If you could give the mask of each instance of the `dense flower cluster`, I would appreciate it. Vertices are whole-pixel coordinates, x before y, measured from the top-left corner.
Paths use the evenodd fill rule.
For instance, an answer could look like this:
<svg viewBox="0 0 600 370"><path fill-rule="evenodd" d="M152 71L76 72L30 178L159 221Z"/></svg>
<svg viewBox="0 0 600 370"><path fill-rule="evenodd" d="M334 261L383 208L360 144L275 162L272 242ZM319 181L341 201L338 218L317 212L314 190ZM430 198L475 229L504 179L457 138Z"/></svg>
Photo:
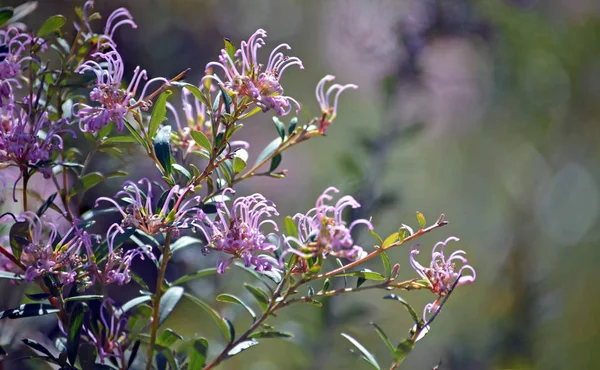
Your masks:
<svg viewBox="0 0 600 370"><path fill-rule="evenodd" d="M466 252L462 250L458 250L452 253L446 258L445 253L445 249L448 242L453 241L458 241L459 239L455 237L449 237L443 242L439 242L433 246L431 260L429 267L422 266L414 257L420 252L413 247L410 254L410 264L422 279L426 281L431 291L439 296L433 303L426 305L423 315L423 318L426 323L428 314L437 312L442 297L450 293L451 289L456 286L473 283L476 277L476 273L474 268L467 264ZM457 268L457 263L463 264Z"/></svg>
<svg viewBox="0 0 600 370"><path fill-rule="evenodd" d="M259 29L246 41L241 41L241 47L231 56L226 49L222 49L217 61L208 63L205 71L210 72L214 66L223 71L225 78L223 79L214 73L204 78L212 79L241 98L246 98L253 102L265 112L272 109L279 115L286 115L292 111L294 105L300 110L300 104L291 97L283 95L284 91L280 81L281 76L286 69L296 64L302 69L304 68L299 58L286 56L280 49L292 49L288 44L281 44L273 49L266 64L261 64L258 59L258 49L265 45L266 31Z"/></svg>
<svg viewBox="0 0 600 370"><path fill-rule="evenodd" d="M362 258L366 253L360 246L355 245L351 234L354 227L360 224L366 225L369 229L373 228L370 221L363 219L355 220L348 227L343 219L343 212L346 207L357 208L361 205L351 196L347 195L340 198L333 206L326 203L334 198L329 193L338 193L339 189L329 186L317 200L316 206L304 214L296 214L293 218L298 226L298 238L291 236L286 237L285 240L289 248L285 253L294 253L301 257L322 255L324 258L328 255L354 260ZM298 249L294 248L294 244L300 247Z"/></svg>
<svg viewBox="0 0 600 370"><path fill-rule="evenodd" d="M207 255L212 249L232 256L228 258L218 258L217 263L218 272L222 274L235 258L242 259L246 267L254 267L256 271L268 271L278 264L277 260L269 254L273 252L279 248L279 238L275 233L265 234L262 230L263 225L268 224L272 225L275 231L279 231L276 224L270 217L278 215L275 205L260 194L255 194L250 196L236 198L230 211L223 202L218 202L217 216L213 221L203 212L199 212L195 225L200 229L208 243L203 252Z"/></svg>

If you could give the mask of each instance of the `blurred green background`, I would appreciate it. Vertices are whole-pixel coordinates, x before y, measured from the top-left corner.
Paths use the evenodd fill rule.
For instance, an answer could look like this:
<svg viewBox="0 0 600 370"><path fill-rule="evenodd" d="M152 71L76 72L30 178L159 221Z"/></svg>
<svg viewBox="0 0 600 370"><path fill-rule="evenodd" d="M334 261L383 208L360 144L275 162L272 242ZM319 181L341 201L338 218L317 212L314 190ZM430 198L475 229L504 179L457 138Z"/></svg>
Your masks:
<svg viewBox="0 0 600 370"><path fill-rule="evenodd" d="M299 99L314 115L319 112L312 89L327 72L336 75L340 83L357 83L361 89L343 94L338 115L326 138L315 139L286 153L281 167L289 170L286 180L255 179L239 187L238 194L260 191L277 203L283 216L308 210L325 187L332 185L358 197L365 207L355 216L372 217L378 233L384 236L397 230L401 223L416 225L415 211L422 211L432 222L443 212L451 224L419 240L424 250L453 234L462 240L453 246L467 251L470 263L477 269L477 283L457 289L428 334L404 363L402 369L430 369L441 362L440 369L600 369L600 289L598 271L600 100L600 2L593 0L322 0L160 0L96 1L96 8L105 16L118 6L128 6L139 26L137 30L119 29L117 42L130 72L138 64L155 76L173 76L190 66L189 83L199 81L206 63L216 58L224 35L237 44L261 27L269 33L267 50L285 41L304 62L305 70L288 69L282 80L287 94ZM364 343L384 365L390 362L387 352L369 323L378 322L396 342L405 337L412 321L401 305L381 299L385 292L370 293L333 299L321 309L312 306L294 307L274 320L278 328L296 333L289 341L268 340L223 364L220 369L368 369L368 365L348 352L349 345L339 334L346 331ZM200 335L215 339L210 348L217 352L222 345L215 324L189 302L182 302L168 325L184 336ZM189 290L208 301L224 290L244 295L242 283L250 277L237 270L217 279L200 280L189 285ZM261 115L246 123L240 135L249 141L254 156L277 135L268 116ZM28 21L34 27L53 14L73 15L73 7L83 1L43 0ZM194 249L177 256L171 276L214 264ZM138 177L153 171L153 164L133 153L122 164L97 161L96 166L124 166ZM242 330L250 322L241 311L222 304L217 307ZM390 257L401 264L401 277L415 276L408 263L408 248L390 252ZM418 310L432 298L427 292L402 293ZM91 207L98 193L113 194L120 181L114 181L85 199L83 207ZM373 241L363 234L357 237L367 249ZM18 5L20 1L4 1L5 5ZM370 268L381 269L376 260ZM30 327L34 321L20 323Z"/></svg>

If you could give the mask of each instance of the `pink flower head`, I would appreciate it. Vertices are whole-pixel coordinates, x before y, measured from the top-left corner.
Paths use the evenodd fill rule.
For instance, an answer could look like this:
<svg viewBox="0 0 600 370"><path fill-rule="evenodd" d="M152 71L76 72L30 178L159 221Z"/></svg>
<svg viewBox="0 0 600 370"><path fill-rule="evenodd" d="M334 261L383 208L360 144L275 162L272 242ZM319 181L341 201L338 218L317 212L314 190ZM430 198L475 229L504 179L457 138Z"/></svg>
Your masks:
<svg viewBox="0 0 600 370"><path fill-rule="evenodd" d="M200 201L198 197L192 198L184 202L185 197L188 193L193 191L193 186L191 185L182 189L177 185L170 189L160 210L154 207L153 200L152 184L148 179L144 178L137 183L146 185L146 192L144 193L137 184L131 181L126 181L123 186L123 190L119 191L115 197L119 197L129 204L124 210L113 198L101 197L96 200L96 207L100 201L105 201L113 204L123 217L121 224L124 227L133 227L141 230L149 235L153 235L171 230L176 231L180 228L184 228L188 227L191 220L191 213L199 210L196 206ZM174 201L174 205L170 204Z"/></svg>
<svg viewBox="0 0 600 370"><path fill-rule="evenodd" d="M453 251L446 259L445 252L445 248L448 242L453 241L458 241L459 239L455 237L449 237L443 242L439 242L432 248L432 258L429 267L422 266L414 257L420 252L413 247L410 252L410 264L423 280L427 282L431 291L439 296L435 302L426 305L424 313L424 321L426 321L427 313L434 313L438 310L441 298L449 293L453 287L466 284L470 284L474 282L476 277L476 273L473 267L467 264L466 252L462 250Z"/></svg>
<svg viewBox="0 0 600 370"><path fill-rule="evenodd" d="M99 319L96 326L85 326L84 331L96 347L101 364L105 364L106 359L112 357L120 360L121 363L125 363L125 350L129 344L127 337L128 321L121 308L115 306L115 302L111 299L107 298L103 302L100 308Z"/></svg>
<svg viewBox="0 0 600 370"><path fill-rule="evenodd" d="M275 244L269 240L271 236L277 240L280 238L274 233L266 234L262 231L262 227L267 224L272 225L275 231L279 231L276 224L270 217L278 215L274 204L259 193L248 196L238 198L234 201L230 212L222 201L218 203L217 215L214 220L210 220L204 212L199 212L195 225L202 231L208 243L203 252L207 255L212 249L232 256L228 258L218 258L217 263L218 271L221 275L236 257L242 260L247 268L253 266L257 272L269 271L278 264L277 260L267 253L271 253L278 249L279 241ZM231 189L225 190L234 193Z"/></svg>
<svg viewBox="0 0 600 370"><path fill-rule="evenodd" d="M137 24L133 20L133 18L129 11L125 8L121 7L112 12L106 22L103 32L98 39L98 45L103 46L110 45L115 46L114 39L114 34L119 27L123 25L130 25L133 29L137 28ZM87 0L82 9L82 20L86 30L82 30L78 23L73 24L78 31L83 33L84 37L87 39L91 38L94 34L90 24L90 16L94 6L94 0Z"/></svg>
<svg viewBox="0 0 600 370"><path fill-rule="evenodd" d="M96 76L96 82L90 94L90 99L99 105L91 106L84 103L74 104L74 115L79 118L79 124L82 131L96 132L111 122L115 122L119 131L124 129L124 119L132 104L138 88L142 80L147 80L147 70L140 70L139 65L135 70L127 89L121 88L124 74L124 64L120 55L111 43L108 51L95 53L91 56L98 59L100 63L94 60L87 60L74 71L81 74L91 70ZM146 96L146 91L151 84L158 81L169 84L167 79L160 77L149 80L145 85L138 100L143 109L148 109L148 104L143 101Z"/></svg>
<svg viewBox="0 0 600 370"><path fill-rule="evenodd" d="M335 77L331 75L327 75L321 79L317 85L315 90L315 94L322 113L318 129L320 133L324 134L335 118L337 114L337 109L339 97L344 90L351 89L357 89L359 86L352 84L348 84L344 85L336 84L331 85L326 91L325 88L326 83L333 81Z"/></svg>
<svg viewBox="0 0 600 370"><path fill-rule="evenodd" d="M374 228L367 219L354 220L348 227L343 219L343 212L346 207L357 208L361 205L351 196L347 195L342 197L333 205L326 204L334 198L329 193L336 193L340 191L334 187L328 187L318 199L315 206L305 214L296 214L293 218L298 226L298 238L289 236L284 239L289 248L283 254L293 253L304 258L321 255L325 257L329 255L354 260L362 258L366 253L360 246L355 245L351 235L353 228L362 223L370 229ZM300 250L293 248L290 242L300 246Z"/></svg>
<svg viewBox="0 0 600 370"><path fill-rule="evenodd" d="M208 73L214 66L223 72L224 79L215 74L207 75L204 79L213 79L227 90L232 92L242 99L247 99L257 105L265 112L272 109L279 115L286 115L292 111L292 105L296 105L298 112L301 107L296 100L288 96L283 95L284 91L280 83L280 79L284 71L293 65L297 65L300 69L304 68L299 58L286 56L281 50L285 49L290 51L291 47L287 44L281 44L273 49L266 64L261 64L258 60L258 49L265 45L266 31L259 29L246 41L241 41L241 47L237 50L232 58L225 49L221 50L218 61L208 63L206 67Z"/></svg>

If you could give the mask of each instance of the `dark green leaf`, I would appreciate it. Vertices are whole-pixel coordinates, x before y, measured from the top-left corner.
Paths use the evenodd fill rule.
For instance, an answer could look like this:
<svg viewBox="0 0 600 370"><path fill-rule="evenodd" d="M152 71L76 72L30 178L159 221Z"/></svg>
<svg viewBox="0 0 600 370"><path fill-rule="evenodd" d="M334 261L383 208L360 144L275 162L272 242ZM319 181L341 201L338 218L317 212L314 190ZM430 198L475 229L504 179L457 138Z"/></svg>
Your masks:
<svg viewBox="0 0 600 370"><path fill-rule="evenodd" d="M168 98L173 92L169 90L165 90L159 97L156 102L153 106L150 122L148 128L148 137L153 138L157 132L160 126L166 119L167 110L166 106Z"/></svg>
<svg viewBox="0 0 600 370"><path fill-rule="evenodd" d="M121 309L123 313L125 313L139 305L146 302L150 301L153 297L146 295L144 296L140 296L132 299L121 306Z"/></svg>
<svg viewBox="0 0 600 370"><path fill-rule="evenodd" d="M171 133L171 126L163 126L156 134L153 140L153 144L156 156L158 159L167 176L171 174L172 170L171 161L172 156L171 155L170 141Z"/></svg>
<svg viewBox="0 0 600 370"><path fill-rule="evenodd" d="M0 356L5 356L7 354L3 347L1 345L0 347Z"/></svg>
<svg viewBox="0 0 600 370"><path fill-rule="evenodd" d="M203 242L199 239L188 236L185 236L181 237L173 243L172 242L171 249L171 253L175 253L177 251L190 246L194 245L203 244Z"/></svg>
<svg viewBox="0 0 600 370"><path fill-rule="evenodd" d="M324 280L323 286L321 290L321 292L325 292L328 291L328 290L330 286L330 278L329 280L328 278Z"/></svg>
<svg viewBox="0 0 600 370"><path fill-rule="evenodd" d="M219 88L221 92L221 95L223 99L226 113L231 113L231 106L233 103L233 101L231 97L225 89L220 85L218 85Z"/></svg>
<svg viewBox="0 0 600 370"><path fill-rule="evenodd" d="M204 338L200 338L193 341L190 351L189 358L189 370L201 370L204 368L206 361L208 349L208 341Z"/></svg>
<svg viewBox="0 0 600 370"><path fill-rule="evenodd" d="M217 311L201 300L188 293L184 293L185 296L200 307L204 309L218 325L221 330L227 341L227 342L231 342L232 338L227 324Z"/></svg>
<svg viewBox="0 0 600 370"><path fill-rule="evenodd" d="M33 303L29 304L23 304L16 308L7 310L0 312L0 319L8 318L13 319L28 317L33 317L45 315L55 313L60 310L49 304Z"/></svg>
<svg viewBox="0 0 600 370"><path fill-rule="evenodd" d="M244 341L238 344L230 350L227 354L226 358L229 358L234 356L242 352L243 351L248 349L258 344L259 344L259 342L253 339L251 340Z"/></svg>
<svg viewBox="0 0 600 370"><path fill-rule="evenodd" d="M267 293L263 290L259 288L246 283L244 283L245 288L251 293L258 303L264 312L267 309L269 301L269 297Z"/></svg>
<svg viewBox="0 0 600 370"><path fill-rule="evenodd" d="M212 145L210 141L205 134L201 131L192 130L190 134L192 138L195 142L197 144L202 148L206 149L209 153L212 152Z"/></svg>
<svg viewBox="0 0 600 370"><path fill-rule="evenodd" d="M34 301L40 301L45 300L53 296L49 293L38 293L36 294L26 294L26 296L30 299Z"/></svg>
<svg viewBox="0 0 600 370"><path fill-rule="evenodd" d="M213 275L217 273L217 269L215 268L209 268L201 270L200 270L194 273L186 275L172 282L173 287L174 286L183 284L194 279L206 276Z"/></svg>
<svg viewBox="0 0 600 370"><path fill-rule="evenodd" d="M397 363L401 363L407 356L412 350L414 346L414 344L410 339L406 339L398 345L395 351L394 359Z"/></svg>
<svg viewBox="0 0 600 370"><path fill-rule="evenodd" d="M41 217L52 204L57 195L57 193L54 193L48 197L45 202L41 205L36 213L39 216L37 217Z"/></svg>
<svg viewBox="0 0 600 370"><path fill-rule="evenodd" d="M345 272L334 276L338 277L347 276L353 277L357 277L362 278L368 280L378 280L376 281L386 280L386 278L382 275L376 272L365 270L363 271Z"/></svg>
<svg viewBox="0 0 600 370"><path fill-rule="evenodd" d="M74 196L75 194L82 193L88 190L98 184L104 180L104 176L99 172L93 172L86 174L80 178L79 182L73 187L69 193L69 196Z"/></svg>
<svg viewBox="0 0 600 370"><path fill-rule="evenodd" d="M282 140L285 140L286 133L285 126L279 119L278 117L274 116L272 119L279 135Z"/></svg>
<svg viewBox="0 0 600 370"><path fill-rule="evenodd" d="M380 247L383 245L383 241L380 236L376 233L375 234L374 230L369 230L370 235L374 237L375 238L377 242Z"/></svg>
<svg viewBox="0 0 600 370"><path fill-rule="evenodd" d="M97 351L96 347L92 344L87 342L83 342L79 347L78 352L79 362L81 366L82 370L95 370L95 360L97 355Z"/></svg>
<svg viewBox="0 0 600 370"><path fill-rule="evenodd" d="M256 318L256 315L252 308L250 307L244 302L239 298L233 295L229 294L221 294L216 297L216 301L231 303L238 304L245 308L249 313L253 319L253 322Z"/></svg>
<svg viewBox="0 0 600 370"><path fill-rule="evenodd" d="M77 303L73 309L70 316L70 324L67 342L67 352L69 363L72 365L74 365L78 353L79 347L80 336L86 311L88 310L88 306L84 303Z"/></svg>
<svg viewBox="0 0 600 370"><path fill-rule="evenodd" d="M43 37L49 34L59 30L66 22L66 18L61 15L55 15L46 20L40 28L37 33L38 37Z"/></svg>
<svg viewBox="0 0 600 370"><path fill-rule="evenodd" d="M297 117L293 117L290 121L290 126L289 124L288 131L289 135L291 135L295 130L298 122L298 118Z"/></svg>
<svg viewBox="0 0 600 370"><path fill-rule="evenodd" d="M401 303L407 310L417 325L418 326L420 326L420 319L419 319L417 314L414 310L409 304L409 303L402 298L394 294L391 294L386 296L385 295L384 299L395 300Z"/></svg>
<svg viewBox="0 0 600 370"><path fill-rule="evenodd" d="M253 339L268 338L292 338L294 334L284 332L272 331L260 331L254 333L249 336L249 338Z"/></svg>
<svg viewBox="0 0 600 370"><path fill-rule="evenodd" d="M127 128L136 141L142 145L146 150L147 151L149 151L148 145L144 139L142 137L136 128L137 124L135 126L130 123L126 120L124 120L124 123Z"/></svg>
<svg viewBox="0 0 600 370"><path fill-rule="evenodd" d="M135 342L131 350L131 353L128 360L127 367L130 370L136 357L140 346L141 345L141 341L139 340Z"/></svg>
<svg viewBox="0 0 600 370"><path fill-rule="evenodd" d="M178 172L185 176L188 179L186 180L191 180L192 176L190 172L184 167L176 163L172 163L172 167Z"/></svg>
<svg viewBox="0 0 600 370"><path fill-rule="evenodd" d="M83 295L81 296L76 296L70 297L65 299L64 302L71 302L82 301L97 300L101 300L105 297L102 295Z"/></svg>
<svg viewBox="0 0 600 370"><path fill-rule="evenodd" d="M278 154L273 157L273 158L270 165L269 172L272 172L276 170L280 164L282 160L282 154Z"/></svg>
<svg viewBox="0 0 600 370"><path fill-rule="evenodd" d="M264 160L269 157L278 149L282 142L282 138L277 138L267 145L259 155L256 161L255 166L262 162Z"/></svg>
<svg viewBox="0 0 600 370"><path fill-rule="evenodd" d="M380 367L373 355L359 342L348 334L342 333L341 335L353 344L359 351L361 355L361 358L371 365L374 369L380 370Z"/></svg>
<svg viewBox="0 0 600 370"><path fill-rule="evenodd" d="M23 339L22 342L28 346L44 354L50 358L56 360L56 357L46 348L42 345L36 341L31 339Z"/></svg>
<svg viewBox="0 0 600 370"><path fill-rule="evenodd" d="M310 285L308 285L308 295L309 297L314 295L315 293L314 288Z"/></svg>
<svg viewBox="0 0 600 370"><path fill-rule="evenodd" d="M12 8L5 7L0 9L0 26L1 26L7 23L9 19L11 19L12 18L14 13Z"/></svg>
<svg viewBox="0 0 600 370"><path fill-rule="evenodd" d="M169 348L178 341L184 339L183 337L172 330L172 329L168 328L164 331L163 331L157 339L156 344L163 347L168 348Z"/></svg>
<svg viewBox="0 0 600 370"><path fill-rule="evenodd" d="M171 287L165 292L161 298L159 308L159 326L163 323L174 309L184 293L184 289L181 287Z"/></svg>
<svg viewBox="0 0 600 370"><path fill-rule="evenodd" d="M29 226L28 222L24 221L20 221L13 224L9 232L10 244L12 253L16 260L20 260L22 252L23 247L30 243L30 239Z"/></svg>
<svg viewBox="0 0 600 370"><path fill-rule="evenodd" d="M175 83L172 83L179 86L181 86L186 89L190 92L208 108L210 108L210 104L206 97L199 88L195 86L188 83L183 82L179 82Z"/></svg>
<svg viewBox="0 0 600 370"><path fill-rule="evenodd" d="M380 254L383 264L386 278L390 279L392 269L391 264L389 258L385 252L381 252Z"/></svg>
<svg viewBox="0 0 600 370"><path fill-rule="evenodd" d="M110 122L109 124L102 127L97 133L97 138L102 139L104 138L111 133L115 126L115 124L114 122Z"/></svg>
<svg viewBox="0 0 600 370"><path fill-rule="evenodd" d="M21 275L10 272L0 271L0 279L7 279L18 280L22 280L25 278Z"/></svg>
<svg viewBox="0 0 600 370"><path fill-rule="evenodd" d="M126 135L123 135L119 136L115 136L104 139L104 143L112 143L116 144L127 143L134 143L137 141L135 137Z"/></svg>
<svg viewBox="0 0 600 370"><path fill-rule="evenodd" d="M395 356L396 350L396 349L390 340L381 327L374 323L372 323L377 333L380 337L390 352L392 356Z"/></svg>

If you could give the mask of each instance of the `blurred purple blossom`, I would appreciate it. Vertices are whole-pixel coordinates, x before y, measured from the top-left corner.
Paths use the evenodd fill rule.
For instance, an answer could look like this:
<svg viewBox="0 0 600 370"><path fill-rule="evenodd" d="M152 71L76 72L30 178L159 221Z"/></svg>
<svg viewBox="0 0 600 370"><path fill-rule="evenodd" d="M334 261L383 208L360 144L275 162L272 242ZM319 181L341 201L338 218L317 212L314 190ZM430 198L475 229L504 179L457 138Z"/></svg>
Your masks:
<svg viewBox="0 0 600 370"><path fill-rule="evenodd" d="M121 308L117 308L114 301L108 298L103 301L100 310L98 323L96 330L93 326L89 327L85 327L84 331L90 339L91 343L96 347L101 364L105 364L105 360L110 357L118 359L125 364L125 349L127 346L127 335L128 323L127 318Z"/></svg>
<svg viewBox="0 0 600 370"><path fill-rule="evenodd" d="M237 198L233 203L230 211L223 202L217 202L217 215L213 221L203 212L199 212L195 225L204 235L208 243L202 253L207 254L214 250L231 255L231 258L218 258L217 263L218 273L222 274L235 258L241 259L246 267L254 267L257 272L269 271L278 265L278 261L269 254L279 249L279 237L276 233L265 234L261 229L266 224L272 225L275 231L279 231L277 225L270 217L279 215L273 203L260 194L254 194L249 196ZM232 189L226 189L224 193L228 191L233 193ZM270 239L277 239L276 244Z"/></svg>

